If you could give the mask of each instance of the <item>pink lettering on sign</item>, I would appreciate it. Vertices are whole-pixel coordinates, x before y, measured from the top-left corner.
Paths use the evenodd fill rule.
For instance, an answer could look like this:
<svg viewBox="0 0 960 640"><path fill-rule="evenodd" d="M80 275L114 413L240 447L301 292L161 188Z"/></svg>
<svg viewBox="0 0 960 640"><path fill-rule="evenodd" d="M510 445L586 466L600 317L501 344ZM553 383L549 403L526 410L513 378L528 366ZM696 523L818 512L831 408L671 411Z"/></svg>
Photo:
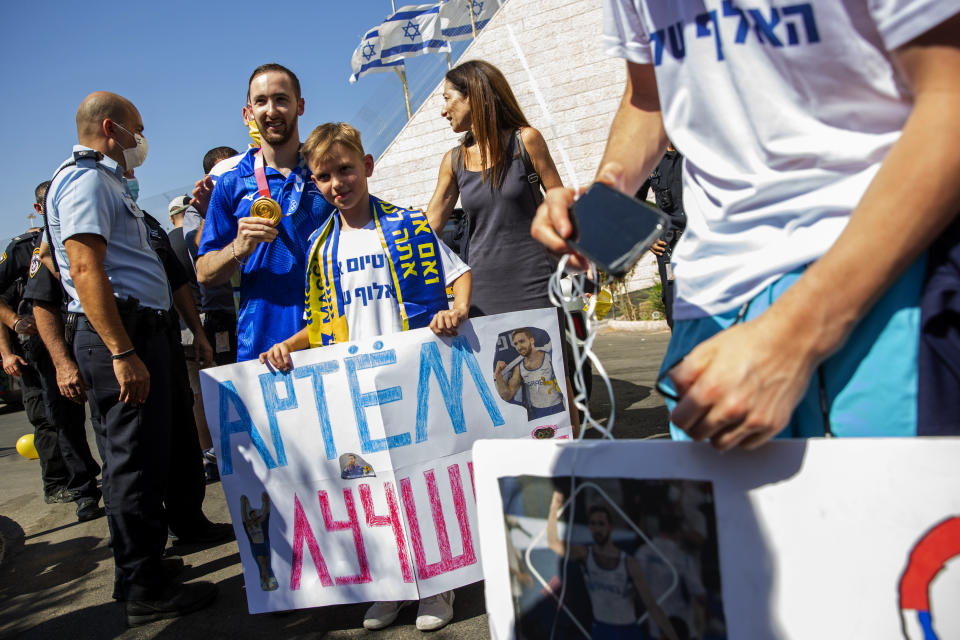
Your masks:
<svg viewBox="0 0 960 640"><path fill-rule="evenodd" d="M467 462L468 468L471 481L471 486L474 498L474 501L476 501L476 495L474 473L474 469L472 461Z"/></svg>
<svg viewBox="0 0 960 640"><path fill-rule="evenodd" d="M389 510L389 515L377 515L374 508L371 491L369 484L360 484L359 488L360 498L365 514L366 523L368 527L391 526L395 539L404 582L408 583L413 582L413 575L400 516L395 492L391 482L384 482L384 489Z"/></svg>
<svg viewBox="0 0 960 640"><path fill-rule="evenodd" d="M298 498L295 493L294 514L294 531L292 567L290 585L290 590L300 590L300 585L303 560L303 544L306 543L320 579L321 584L326 587L334 585L318 544Z"/></svg>
<svg viewBox="0 0 960 640"><path fill-rule="evenodd" d="M329 531L338 531L348 529L352 531L355 548L360 569L360 573L356 575L337 577L335 579L337 585L353 584L362 584L372 582L370 568L356 511L351 488L343 488L344 501L349 519L342 521L334 520L326 491L318 491L318 498L325 527Z"/></svg>
<svg viewBox="0 0 960 640"><path fill-rule="evenodd" d="M422 537L411 484L409 478L400 479L401 493L409 524L411 541L419 579L426 579L476 563L476 556L473 546L466 503L461 480L459 465L453 464L448 469L452 496L462 539L463 551L459 556L453 557L441 503L433 470L424 471L433 522L436 531L440 558L438 562L427 564Z"/></svg>
<svg viewBox="0 0 960 640"><path fill-rule="evenodd" d="M476 555L472 543L472 538L470 530L469 516L463 490L459 465L453 465L447 468L453 497L464 550L460 557L464 559L463 563L457 567L467 566L476 562ZM470 464L472 469L472 461Z"/></svg>

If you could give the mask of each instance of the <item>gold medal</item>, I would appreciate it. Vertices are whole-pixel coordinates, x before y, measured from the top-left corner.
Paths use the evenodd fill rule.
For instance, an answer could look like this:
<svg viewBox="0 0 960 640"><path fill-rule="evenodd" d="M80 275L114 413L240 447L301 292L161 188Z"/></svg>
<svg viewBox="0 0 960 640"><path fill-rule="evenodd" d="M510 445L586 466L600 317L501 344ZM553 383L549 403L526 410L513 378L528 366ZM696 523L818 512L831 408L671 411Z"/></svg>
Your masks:
<svg viewBox="0 0 960 640"><path fill-rule="evenodd" d="M275 227L280 222L282 215L280 205L272 198L263 196L257 199L252 203L250 211L252 216L271 220Z"/></svg>

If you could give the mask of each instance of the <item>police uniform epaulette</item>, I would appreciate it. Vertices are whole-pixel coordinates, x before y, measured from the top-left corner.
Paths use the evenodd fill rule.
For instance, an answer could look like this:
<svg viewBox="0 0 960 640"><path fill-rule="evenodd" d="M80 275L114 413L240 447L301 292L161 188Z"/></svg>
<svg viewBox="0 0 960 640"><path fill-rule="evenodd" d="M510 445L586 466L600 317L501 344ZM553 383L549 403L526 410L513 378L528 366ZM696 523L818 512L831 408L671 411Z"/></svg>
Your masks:
<svg viewBox="0 0 960 640"><path fill-rule="evenodd" d="M83 150L73 152L73 159L78 162L81 160L92 160L95 162L99 162L104 158L103 153L92 149L85 149Z"/></svg>
<svg viewBox="0 0 960 640"><path fill-rule="evenodd" d="M14 237L11 242L12 243L17 244L28 241L32 242L36 238L38 234L42 233L42 230L38 230L34 231L29 231Z"/></svg>

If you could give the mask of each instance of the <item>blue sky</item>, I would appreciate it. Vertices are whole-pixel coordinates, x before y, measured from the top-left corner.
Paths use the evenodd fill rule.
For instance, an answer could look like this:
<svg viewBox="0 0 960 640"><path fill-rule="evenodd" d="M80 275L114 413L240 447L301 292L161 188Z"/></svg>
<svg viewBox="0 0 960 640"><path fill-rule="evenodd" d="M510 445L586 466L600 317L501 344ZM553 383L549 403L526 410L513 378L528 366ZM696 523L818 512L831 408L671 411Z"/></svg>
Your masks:
<svg viewBox="0 0 960 640"><path fill-rule="evenodd" d="M350 58L365 31L379 24L391 11L390 0L281 2L269 3L173 0L119 3L38 0L5 4L0 52L8 84L0 111L5 128L5 149L0 161L5 207L0 216L0 238L9 238L27 229L35 185L48 178L76 143L75 112L82 99L93 90L110 90L129 98L141 112L149 145L148 161L136 171L141 184L140 204L167 225L166 202L202 175L202 158L207 149L225 144L242 151L249 139L241 117L249 73L262 62L278 62L291 68L300 78L306 110L299 124L302 138L321 122L345 120L359 127L369 150L378 155L406 120L400 81L394 73L371 74L349 85ZM416 107L441 79L446 67L446 56L433 54L408 60L407 73ZM468 42L453 43L454 62Z"/></svg>

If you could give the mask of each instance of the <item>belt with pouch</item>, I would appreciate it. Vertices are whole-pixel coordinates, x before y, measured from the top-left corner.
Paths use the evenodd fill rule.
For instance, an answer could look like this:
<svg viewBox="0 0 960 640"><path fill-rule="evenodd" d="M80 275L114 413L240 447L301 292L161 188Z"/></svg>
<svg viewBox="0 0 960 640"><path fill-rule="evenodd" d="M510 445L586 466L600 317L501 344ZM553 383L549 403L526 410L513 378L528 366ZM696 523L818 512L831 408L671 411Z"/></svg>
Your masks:
<svg viewBox="0 0 960 640"><path fill-rule="evenodd" d="M171 315L168 311L139 306L139 301L134 298L128 298L123 300L117 298L116 302L123 326L128 335L132 339L147 332L162 333L166 331L171 321ZM85 314L77 314L76 325L77 330L86 330L96 333L96 330Z"/></svg>

